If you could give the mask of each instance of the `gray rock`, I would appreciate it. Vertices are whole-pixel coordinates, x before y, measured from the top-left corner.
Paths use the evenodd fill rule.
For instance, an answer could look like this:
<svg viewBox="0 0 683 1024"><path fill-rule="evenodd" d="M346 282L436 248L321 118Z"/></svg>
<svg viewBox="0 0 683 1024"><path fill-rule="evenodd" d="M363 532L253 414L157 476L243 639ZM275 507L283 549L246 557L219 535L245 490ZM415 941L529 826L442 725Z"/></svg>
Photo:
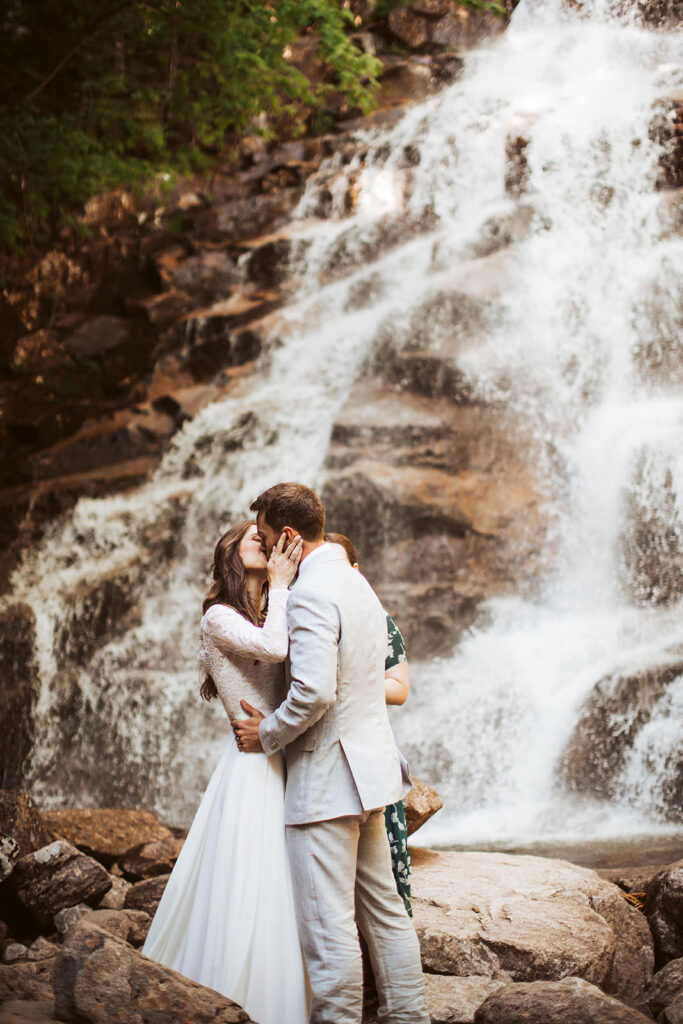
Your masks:
<svg viewBox="0 0 683 1024"><path fill-rule="evenodd" d="M444 975L427 974L425 977L428 1006L432 1024L473 1024L475 1011L489 995L500 988L503 982L480 976L464 977L456 977Z"/></svg>
<svg viewBox="0 0 683 1024"><path fill-rule="evenodd" d="M416 831L443 806L443 802L435 789L427 783L417 778L411 776L412 787L404 799L404 805L408 835L412 834Z"/></svg>
<svg viewBox="0 0 683 1024"><path fill-rule="evenodd" d="M4 948L2 952L2 961L6 964L11 964L28 959L28 948L23 944L16 942L9 942Z"/></svg>
<svg viewBox="0 0 683 1024"><path fill-rule="evenodd" d="M620 890L591 871L565 862L536 857L478 853L445 853L413 849L413 919L421 944L423 965L428 972L464 976L480 975L495 980L530 981L578 976L624 998L636 998L652 977L653 957L652 941L643 915L627 904Z"/></svg>
<svg viewBox="0 0 683 1024"><path fill-rule="evenodd" d="M124 905L125 909L141 910L153 917L162 895L169 877L171 877L167 874L142 881L131 886L126 895Z"/></svg>
<svg viewBox="0 0 683 1024"><path fill-rule="evenodd" d="M49 930L55 913L63 909L83 902L96 903L111 886L110 875L98 862L82 853L65 841L59 840L19 860L10 879L11 886L21 904L30 911L39 926Z"/></svg>
<svg viewBox="0 0 683 1024"><path fill-rule="evenodd" d="M92 909L88 904L82 903L77 904L77 905L65 908L57 912L54 916L54 926L62 936L82 917L89 913Z"/></svg>
<svg viewBox="0 0 683 1024"><path fill-rule="evenodd" d="M54 971L55 1015L62 1020L77 1020L81 1024L118 1024L122 1021L153 1020L169 1024L236 1024L249 1021L247 1014L229 1000L215 992L196 984L144 956L120 939L86 921L81 921L69 933L56 959Z"/></svg>
<svg viewBox="0 0 683 1024"><path fill-rule="evenodd" d="M542 981L507 985L488 997L474 1015L474 1024L645 1024L649 1019L638 1011L606 995L593 985L580 978L569 977L559 981Z"/></svg>
<svg viewBox="0 0 683 1024"><path fill-rule="evenodd" d="M19 856L19 845L13 837L12 836L0 836L0 883L9 877Z"/></svg>
<svg viewBox="0 0 683 1024"><path fill-rule="evenodd" d="M126 344L130 340L131 330L131 324L121 317L106 315L102 315L85 323L69 338L63 343L69 354L77 358L95 358L101 356L114 349Z"/></svg>
<svg viewBox="0 0 683 1024"><path fill-rule="evenodd" d="M645 911L654 939L657 965L661 967L670 961L683 957L683 860L679 860L661 871L653 878L648 888Z"/></svg>

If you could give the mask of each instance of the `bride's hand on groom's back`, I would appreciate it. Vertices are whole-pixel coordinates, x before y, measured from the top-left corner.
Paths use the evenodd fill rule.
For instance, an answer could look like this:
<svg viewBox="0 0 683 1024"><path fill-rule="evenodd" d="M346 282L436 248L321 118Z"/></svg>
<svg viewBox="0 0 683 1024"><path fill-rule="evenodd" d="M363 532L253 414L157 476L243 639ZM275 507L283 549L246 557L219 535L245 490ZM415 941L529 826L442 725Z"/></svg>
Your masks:
<svg viewBox="0 0 683 1024"><path fill-rule="evenodd" d="M285 547L287 540L287 535L283 532L280 536L277 543L273 548L267 566L269 586L271 590L278 589L286 589L295 578L302 553L303 541L299 535L295 536L290 544Z"/></svg>

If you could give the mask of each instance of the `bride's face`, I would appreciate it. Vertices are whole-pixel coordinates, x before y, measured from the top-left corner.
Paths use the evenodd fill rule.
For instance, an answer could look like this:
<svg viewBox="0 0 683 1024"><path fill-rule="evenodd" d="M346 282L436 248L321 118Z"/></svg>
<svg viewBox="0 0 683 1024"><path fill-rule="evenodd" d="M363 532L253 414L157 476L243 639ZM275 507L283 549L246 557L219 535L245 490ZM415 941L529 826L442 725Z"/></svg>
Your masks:
<svg viewBox="0 0 683 1024"><path fill-rule="evenodd" d="M239 545L238 551L243 563L244 567L247 572L266 572L267 560L265 555L262 550L261 539L255 523L248 528Z"/></svg>

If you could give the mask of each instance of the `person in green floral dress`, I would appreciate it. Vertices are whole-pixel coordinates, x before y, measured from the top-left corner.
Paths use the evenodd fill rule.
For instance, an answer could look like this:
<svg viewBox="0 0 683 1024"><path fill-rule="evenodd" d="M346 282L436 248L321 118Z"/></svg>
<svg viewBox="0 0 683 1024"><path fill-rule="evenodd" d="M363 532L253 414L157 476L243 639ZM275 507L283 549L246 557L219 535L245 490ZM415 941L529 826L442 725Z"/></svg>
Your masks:
<svg viewBox="0 0 683 1024"><path fill-rule="evenodd" d="M392 866L398 892L403 900L408 915L412 917L412 909L410 900L411 890L411 866L407 840L408 836L403 800L385 807L385 824L391 852ZM398 627L391 616L387 613L387 649L385 661L385 673L386 703L392 705L402 705L407 698L409 685L407 657L404 640ZM357 556L353 544L344 534L328 533L325 537L326 542L337 544L343 548L350 563L354 568L358 568Z"/></svg>

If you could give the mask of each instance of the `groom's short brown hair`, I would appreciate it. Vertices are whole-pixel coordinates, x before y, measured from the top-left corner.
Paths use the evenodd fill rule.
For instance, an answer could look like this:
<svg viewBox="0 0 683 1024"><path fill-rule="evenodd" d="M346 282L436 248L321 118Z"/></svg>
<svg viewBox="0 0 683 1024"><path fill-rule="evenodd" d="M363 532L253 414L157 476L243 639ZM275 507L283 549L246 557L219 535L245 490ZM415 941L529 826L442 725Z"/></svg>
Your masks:
<svg viewBox="0 0 683 1024"><path fill-rule="evenodd" d="M251 511L263 513L268 524L273 530L280 531L286 526L290 526L298 532L304 540L312 541L322 539L325 523L325 510L322 502L316 493L306 486L291 481L272 486L262 493L250 506Z"/></svg>

